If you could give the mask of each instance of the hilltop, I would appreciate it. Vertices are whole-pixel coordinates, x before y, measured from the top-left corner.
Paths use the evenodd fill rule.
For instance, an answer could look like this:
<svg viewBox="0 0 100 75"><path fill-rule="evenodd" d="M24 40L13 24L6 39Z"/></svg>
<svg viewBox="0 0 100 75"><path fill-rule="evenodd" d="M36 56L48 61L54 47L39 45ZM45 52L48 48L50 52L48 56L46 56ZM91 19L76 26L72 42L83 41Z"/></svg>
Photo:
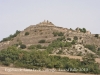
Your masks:
<svg viewBox="0 0 100 75"><path fill-rule="evenodd" d="M24 31L19 31L17 30L15 34L9 36L0 41L0 65L2 65L14 67L19 67L31 69L35 69L48 70L54 70L58 71L59 67L61 69L77 69L77 72L76 70L72 71L66 71L69 72L74 72L89 73L93 73L97 74L100 73L100 45L99 43L100 39L100 35L98 34L91 34L91 32L86 30L85 28L77 28L74 30L70 28L71 29L56 26L51 22L47 21L43 21L35 25L31 25L23 30Z"/></svg>
<svg viewBox="0 0 100 75"><path fill-rule="evenodd" d="M100 51L100 45L99 43L100 39L100 35L98 34L91 34L91 32L86 30L85 28L78 28L78 27L74 30L70 28L71 29L60 27L59 27L55 25L51 22L50 23L47 19L47 21L44 21L39 23L35 25L31 25L23 30L24 31L15 31L17 32L13 35L11 35L8 37L3 39L0 44L0 50L7 48L10 46L14 45L18 45L19 48L21 43L22 44L26 46L25 50L26 49L29 49L30 46L35 45L40 45L45 48L49 46L53 41L63 37L63 39L61 41L66 43L67 42L73 43L71 47L70 48L66 46L62 48L60 47L57 48L52 51L53 54L57 54L61 53L59 54L69 55L67 54L72 55L84 55L88 53L91 53L95 55Z"/></svg>
<svg viewBox="0 0 100 75"><path fill-rule="evenodd" d="M100 45L99 43L100 39L100 35L98 34L91 34L91 32L86 30L85 28L78 28L78 27L74 30L70 28L71 29L60 27L59 27L55 25L51 22L50 23L47 19L47 21L44 21L39 23L35 25L31 25L23 30L24 31L15 31L17 32L13 35L11 35L8 37L3 39L0 44L0 50L7 48L10 46L17 44L19 48L21 46L18 44L22 44L26 46L26 50L29 46L34 45L40 45L46 47L52 43L53 41L58 39L59 38L64 37L64 41L63 39L62 42L73 42L75 43L71 46L73 47L67 48L68 47L63 48L63 49L59 47L59 48L55 50L54 48L53 54L62 53L66 55L66 54L75 55L85 55L88 51L88 53L92 53L93 54L98 53L99 50L100 52ZM91 49L93 50L90 50Z"/></svg>

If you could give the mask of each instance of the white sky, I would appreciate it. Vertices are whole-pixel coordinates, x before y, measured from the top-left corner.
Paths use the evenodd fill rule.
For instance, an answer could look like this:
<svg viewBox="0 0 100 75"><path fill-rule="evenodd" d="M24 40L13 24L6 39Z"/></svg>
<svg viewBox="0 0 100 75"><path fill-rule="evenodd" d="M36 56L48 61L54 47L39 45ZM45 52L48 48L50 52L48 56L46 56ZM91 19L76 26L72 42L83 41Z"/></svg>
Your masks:
<svg viewBox="0 0 100 75"><path fill-rule="evenodd" d="M44 20L48 20L55 24L57 26L68 28L72 28L75 29L77 27L83 28L83 27L92 32L93 34L96 33L100 34L100 27L99 29L100 21L100 0L0 0L0 40L10 35L11 34L15 33L16 30L23 30L30 25L34 25Z"/></svg>

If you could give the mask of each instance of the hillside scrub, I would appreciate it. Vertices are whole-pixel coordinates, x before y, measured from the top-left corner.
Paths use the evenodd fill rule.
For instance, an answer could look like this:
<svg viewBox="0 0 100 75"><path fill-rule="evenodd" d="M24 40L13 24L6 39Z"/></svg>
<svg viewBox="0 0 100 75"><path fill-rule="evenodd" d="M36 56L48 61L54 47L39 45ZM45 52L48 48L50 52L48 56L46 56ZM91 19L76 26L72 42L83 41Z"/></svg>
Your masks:
<svg viewBox="0 0 100 75"><path fill-rule="evenodd" d="M64 36L64 33L62 32L53 32L53 35L56 36Z"/></svg>
<svg viewBox="0 0 100 75"><path fill-rule="evenodd" d="M20 47L21 49L25 49L26 47L26 45L25 44L21 44Z"/></svg>
<svg viewBox="0 0 100 75"><path fill-rule="evenodd" d="M15 47L16 46L13 46L8 48L4 50L1 50L0 53L0 61L2 65L10 66L10 64L12 64L16 67L21 67L31 69L35 68L36 69L42 68L41 69L45 67L46 68L53 68L60 69L58 68L62 69L75 68L79 69L80 68L88 68L88 71L83 71L85 70L81 71L77 71L78 72L89 73L100 73L99 64L95 63L95 61L87 63L87 61L91 59L91 54L90 57L88 59L86 58L82 61L81 61L77 59L69 59L68 57L64 57L56 56L48 55L48 52L44 51L37 51L35 50L27 52L28 51L24 51ZM72 72L76 72L76 71L69 71Z"/></svg>
<svg viewBox="0 0 100 75"><path fill-rule="evenodd" d="M68 41L64 42L62 42L66 40L64 36L59 38L58 38L55 40L51 42L53 43L49 44L49 45L46 50L48 51L46 52L52 53L53 50L57 48L61 48L68 47L68 48L72 47L72 44L73 46L76 42L76 40L74 40L71 42L66 42Z"/></svg>
<svg viewBox="0 0 100 75"><path fill-rule="evenodd" d="M41 40L37 43L43 43L47 42L43 39L44 40Z"/></svg>
<svg viewBox="0 0 100 75"><path fill-rule="evenodd" d="M87 48L95 53L100 56L100 48L96 48L96 46L94 45L84 45L85 48Z"/></svg>
<svg viewBox="0 0 100 75"><path fill-rule="evenodd" d="M95 52L96 52L96 48L95 45L85 45L85 48L87 48L92 51Z"/></svg>
<svg viewBox="0 0 100 75"><path fill-rule="evenodd" d="M30 49L46 49L46 47L45 46L41 46L40 44L36 45L31 45L27 48Z"/></svg>
<svg viewBox="0 0 100 75"><path fill-rule="evenodd" d="M21 32L17 30L13 35L8 35L10 36L6 38L2 38L4 39L0 41L1 42L9 41L13 38L17 36L17 35Z"/></svg>

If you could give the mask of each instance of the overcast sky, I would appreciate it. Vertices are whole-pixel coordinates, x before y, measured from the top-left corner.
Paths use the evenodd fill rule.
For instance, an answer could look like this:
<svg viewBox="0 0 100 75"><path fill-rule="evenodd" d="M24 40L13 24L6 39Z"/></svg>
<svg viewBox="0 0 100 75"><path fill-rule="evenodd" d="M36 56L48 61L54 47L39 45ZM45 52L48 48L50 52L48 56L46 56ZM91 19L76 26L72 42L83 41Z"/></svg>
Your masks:
<svg viewBox="0 0 100 75"><path fill-rule="evenodd" d="M100 34L100 0L0 0L0 40L10 35L11 34L15 33L16 30L23 30L30 25L34 25L45 20L48 20L55 24L57 26L69 28L71 28L75 29L77 27L83 28L83 27L92 32L93 34L96 33Z"/></svg>

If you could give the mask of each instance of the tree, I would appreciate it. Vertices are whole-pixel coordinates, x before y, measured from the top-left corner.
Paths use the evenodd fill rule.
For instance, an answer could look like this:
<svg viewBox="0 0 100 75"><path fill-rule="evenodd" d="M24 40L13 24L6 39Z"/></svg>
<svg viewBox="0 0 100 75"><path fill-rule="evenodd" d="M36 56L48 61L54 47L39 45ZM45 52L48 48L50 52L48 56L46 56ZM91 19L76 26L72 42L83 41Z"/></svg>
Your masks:
<svg viewBox="0 0 100 75"><path fill-rule="evenodd" d="M83 32L86 33L86 29L84 28L83 27Z"/></svg>

